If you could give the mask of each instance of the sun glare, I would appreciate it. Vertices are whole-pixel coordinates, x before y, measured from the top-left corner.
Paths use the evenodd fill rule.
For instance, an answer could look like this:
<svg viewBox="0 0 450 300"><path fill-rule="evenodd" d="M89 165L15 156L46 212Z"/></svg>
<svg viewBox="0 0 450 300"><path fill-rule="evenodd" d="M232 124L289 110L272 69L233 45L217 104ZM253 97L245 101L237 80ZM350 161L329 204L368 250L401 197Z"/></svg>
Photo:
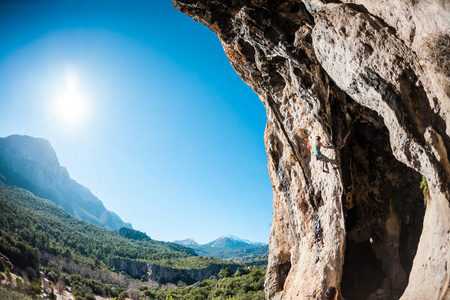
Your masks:
<svg viewBox="0 0 450 300"><path fill-rule="evenodd" d="M74 125L80 121L85 116L87 107L86 108L86 103L82 96L75 91L67 91L66 93L60 96L56 103L56 113L62 120L71 125Z"/></svg>
<svg viewBox="0 0 450 300"><path fill-rule="evenodd" d="M88 109L88 102L86 98L79 89L77 82L77 77L75 73L71 72L66 72L65 77L65 86L56 98L54 104L54 113L57 118L63 123L67 126L72 127L76 125L82 125L83 121L87 117Z"/></svg>

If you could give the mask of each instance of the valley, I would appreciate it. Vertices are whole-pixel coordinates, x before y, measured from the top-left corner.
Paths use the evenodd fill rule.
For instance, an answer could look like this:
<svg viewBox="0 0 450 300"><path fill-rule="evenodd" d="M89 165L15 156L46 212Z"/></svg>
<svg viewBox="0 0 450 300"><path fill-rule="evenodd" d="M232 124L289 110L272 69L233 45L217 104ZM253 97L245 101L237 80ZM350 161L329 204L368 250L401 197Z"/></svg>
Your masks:
<svg viewBox="0 0 450 300"><path fill-rule="evenodd" d="M2 162L0 170L0 259L1 285L0 294L39 297L56 297L58 293L71 295L76 299L115 298L119 299L132 298L167 299L168 295L190 295L199 294L198 299L206 299L210 294L234 296L250 294L263 300L264 265L267 254L267 245L243 240L233 236L219 238L203 247L195 243L184 246L182 242L173 243L154 240L145 233L126 225L116 230L83 219L73 210L65 210L60 201L64 196L48 200L37 196L33 192L44 190L45 185L36 178L54 178L56 173L48 169L61 170L51 145L42 139L14 136L14 142L20 144L19 139L35 145L16 148L5 146L5 139L0 139L0 157ZM72 207L82 207L76 202L81 198L73 197L67 203ZM65 195L64 188L54 183L55 190L60 191L50 195ZM248 259L258 258L260 262L244 262ZM65 170L63 178L70 178ZM88 190L78 184L79 189ZM241 285L247 286L243 288L235 288ZM98 199L97 205L103 206Z"/></svg>

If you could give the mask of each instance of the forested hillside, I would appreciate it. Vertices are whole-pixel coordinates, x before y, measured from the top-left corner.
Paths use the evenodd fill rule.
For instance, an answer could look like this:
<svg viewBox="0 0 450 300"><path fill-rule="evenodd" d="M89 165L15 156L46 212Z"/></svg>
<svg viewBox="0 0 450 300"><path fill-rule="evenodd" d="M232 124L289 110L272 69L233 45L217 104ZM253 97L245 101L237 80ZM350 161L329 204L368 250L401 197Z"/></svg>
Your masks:
<svg viewBox="0 0 450 300"><path fill-rule="evenodd" d="M200 282L194 285L183 287L151 288L141 287L140 290L151 299L165 300L168 299L194 299L198 300L202 299L231 300L264 300L264 293L263 289L265 276L265 269L261 268L243 269L232 275L226 267L219 274L218 278L211 278Z"/></svg>
<svg viewBox="0 0 450 300"><path fill-rule="evenodd" d="M36 197L32 193L19 188L6 185L0 181L0 230L9 233L16 239L24 244L39 249L39 251L70 258L77 263L110 267L111 260L118 257L127 259L143 261L160 265L179 268L203 268L211 264L229 264L220 260L200 257L195 254L194 250L177 244L153 240L141 232L127 228L118 231L103 228L91 223L74 217L57 206L50 201Z"/></svg>
<svg viewBox="0 0 450 300"><path fill-rule="evenodd" d="M176 244L156 241L150 239L140 240L130 239L121 235L118 231L102 228L89 222L81 220L72 216L48 200L38 198L28 191L19 188L8 186L0 182L0 204L2 208L0 212L0 229L13 234L17 238L42 251L57 255L61 255L80 260L84 257L92 256L99 260L107 262L113 257L122 257L132 259L139 259L151 261L158 261L170 258L181 258L196 256L195 252L191 249Z"/></svg>
<svg viewBox="0 0 450 300"><path fill-rule="evenodd" d="M13 289L27 294L38 295L44 293L36 282L47 280L47 292L58 289L58 285L70 286L74 299L93 299L94 295L124 298L127 294L146 296L151 299L164 299L169 295L179 295L186 300L196 294L198 299L208 299L212 295L232 296L236 299L251 299L244 295L263 297L263 271L249 274L247 267L216 259L197 256L193 250L180 245L153 240L144 233L128 228L117 230L106 229L74 217L50 201L36 197L31 192L12 186L7 185L0 180L0 280L9 287L8 282L20 282L19 286ZM148 278L134 277L142 280L137 280L118 274L112 263L120 259L135 262L134 266L150 263L165 270L190 269L185 271L191 273L204 268L213 268L221 271L203 278L211 278L198 285L175 289L160 286L155 282L147 282ZM10 275L10 271L21 275L29 283L22 283L22 278ZM9 293L1 287L0 295ZM230 270L238 270L234 276ZM126 271L120 273L132 275Z"/></svg>
<svg viewBox="0 0 450 300"><path fill-rule="evenodd" d="M102 201L95 196L88 188L71 179L69 173L66 168L60 165L57 155L50 142L45 139L19 135L12 135L5 138L0 138L0 175L2 175L5 183L26 189L30 191L37 196L43 198L48 199L61 207L72 215L106 228L117 229L124 227L132 227L130 223L123 222L119 216L113 212L106 209Z"/></svg>

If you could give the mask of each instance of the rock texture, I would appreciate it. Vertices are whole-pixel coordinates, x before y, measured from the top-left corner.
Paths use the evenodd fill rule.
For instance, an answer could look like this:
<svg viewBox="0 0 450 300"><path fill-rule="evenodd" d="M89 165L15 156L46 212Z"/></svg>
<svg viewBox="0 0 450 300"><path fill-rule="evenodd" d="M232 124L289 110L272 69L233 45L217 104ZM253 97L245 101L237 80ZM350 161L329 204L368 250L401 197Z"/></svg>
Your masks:
<svg viewBox="0 0 450 300"><path fill-rule="evenodd" d="M175 7L207 26L217 34L234 69L259 96L267 111L265 139L269 170L274 190L274 211L271 230L269 262L266 279L266 299L322 299L324 291L331 284L338 288L342 299L450 299L448 266L450 259L450 166L449 162L450 136L450 53L450 5L448 1L405 0L380 1L368 0L332 1L318 0L289 1L277 0L174 0ZM329 143L323 153L339 167L323 173L322 163L315 160L313 150L316 135ZM424 194L419 187L423 175L428 185Z"/></svg>
<svg viewBox="0 0 450 300"><path fill-rule="evenodd" d="M50 143L46 140L27 136L14 135L4 138L0 138L0 174L7 184L14 185L29 190L37 196L43 198L48 199L52 201L74 216L101 226L116 229L127 227L131 228L131 224L123 222L119 216L113 212L107 210L102 203L90 190L71 179L66 168L61 166L59 162L56 154Z"/></svg>
<svg viewBox="0 0 450 300"><path fill-rule="evenodd" d="M124 272L136 278L151 280L162 284L170 282L171 283L177 283L182 282L185 284L192 284L209 278L212 276L217 276L221 269L228 267L233 275L237 271L240 266L232 264L224 266L226 265L209 264L206 268L196 269L176 269L148 263L144 262L121 258L115 258L111 260L111 266L120 272Z"/></svg>

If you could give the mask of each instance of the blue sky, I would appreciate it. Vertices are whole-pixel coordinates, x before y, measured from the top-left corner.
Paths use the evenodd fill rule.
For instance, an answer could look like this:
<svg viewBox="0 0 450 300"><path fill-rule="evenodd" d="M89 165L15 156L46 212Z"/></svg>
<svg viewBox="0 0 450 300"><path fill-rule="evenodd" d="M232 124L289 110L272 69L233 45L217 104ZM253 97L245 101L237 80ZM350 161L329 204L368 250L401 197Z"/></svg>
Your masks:
<svg viewBox="0 0 450 300"><path fill-rule="evenodd" d="M265 110L257 95L237 76L226 57L217 36L207 28L174 9L168 0L155 1L143 0L117 1L78 0L12 1L0 1L0 137L19 134L45 138L51 142L62 165L67 168L72 178L89 188L111 210L117 213L122 219L155 239L169 241L191 237L200 243L206 243L222 235L229 234L256 241L268 242L272 212L272 189L268 173L263 137L266 120ZM66 103L78 103L72 107Z"/></svg>

